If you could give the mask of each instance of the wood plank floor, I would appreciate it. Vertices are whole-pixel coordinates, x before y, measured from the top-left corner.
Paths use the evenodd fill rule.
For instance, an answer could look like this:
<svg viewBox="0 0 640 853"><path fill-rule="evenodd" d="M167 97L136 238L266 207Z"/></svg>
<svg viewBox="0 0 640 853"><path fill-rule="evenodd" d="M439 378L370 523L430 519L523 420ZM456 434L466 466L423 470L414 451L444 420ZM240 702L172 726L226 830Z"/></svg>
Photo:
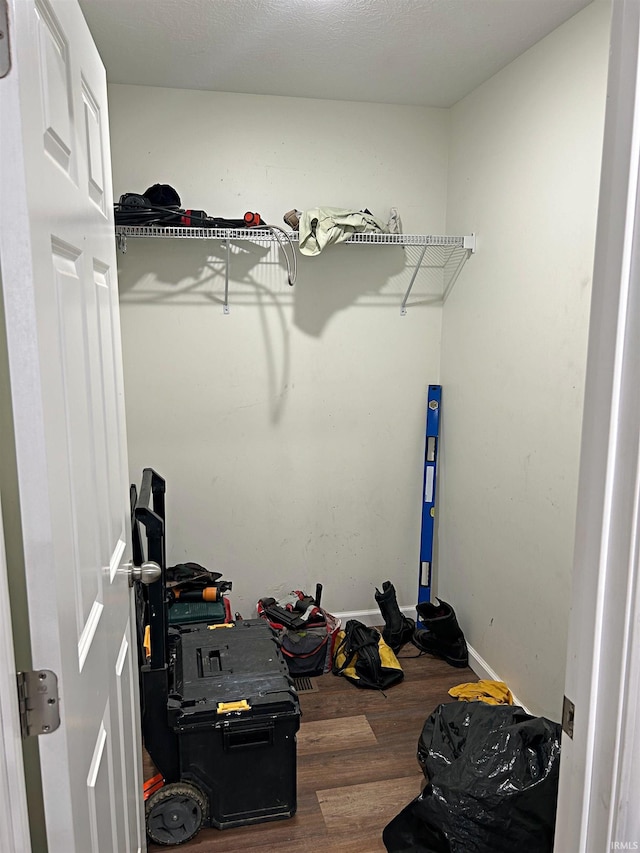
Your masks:
<svg viewBox="0 0 640 853"><path fill-rule="evenodd" d="M335 853L374 853L385 850L381 837L384 826L420 792L423 778L416 756L417 744L424 722L440 703L454 700L446 693L454 685L478 679L470 669L457 669L429 656L409 657L417 650L407 645L400 654L405 677L403 682L389 689L385 696L378 692L359 689L342 678L329 674L312 680L314 690L300 693L302 717L298 741L297 778L297 814L289 819L225 830L203 828L193 840L176 848L185 853L218 853L240 850L244 853L294 853L311 849ZM149 851L168 850L150 842Z"/></svg>

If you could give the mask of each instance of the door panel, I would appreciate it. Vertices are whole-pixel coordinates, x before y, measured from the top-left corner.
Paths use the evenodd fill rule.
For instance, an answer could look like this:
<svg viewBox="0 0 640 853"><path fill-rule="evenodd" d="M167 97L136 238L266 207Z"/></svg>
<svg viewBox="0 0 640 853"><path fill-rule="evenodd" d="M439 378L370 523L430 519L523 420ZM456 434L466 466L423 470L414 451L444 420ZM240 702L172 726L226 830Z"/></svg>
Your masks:
<svg viewBox="0 0 640 853"><path fill-rule="evenodd" d="M44 147L64 171L68 172L71 160L72 130L72 91L68 58L69 54L67 41L50 7L45 2L37 2L35 6L37 23L37 39L42 95L41 103L44 134Z"/></svg>
<svg viewBox="0 0 640 853"><path fill-rule="evenodd" d="M114 815L106 814L101 807L101 803L113 801L113 775L109 759L111 752L111 740L109 736L109 729L104 718L100 725L89 769L87 784L91 837L91 853L98 853L103 850L108 851L114 851ZM107 722L106 714L108 714L108 707L105 716Z"/></svg>
<svg viewBox="0 0 640 853"><path fill-rule="evenodd" d="M59 677L61 728L39 740L49 853L138 851L144 848L137 671L133 645L131 598L124 563L130 557L129 496L105 73L76 0L10 0L12 71L0 81L0 197L0 255L25 562L33 667L53 669Z"/></svg>
<svg viewBox="0 0 640 853"><path fill-rule="evenodd" d="M116 690L115 719L119 728L121 778L115 784L121 784L123 791L127 791L127 780L133 778L136 772L136 745L134 741L132 728L125 725L125 721L138 713L133 701L135 695L134 684L137 680L137 656L134 649L133 653L129 636L123 636L119 655L116 664ZM123 829L117 836L125 840L126 844L119 853L131 853L132 848L129 840L135 836L135 830L141 818L141 805L138 791L129 791L123 803L122 819Z"/></svg>
<svg viewBox="0 0 640 853"><path fill-rule="evenodd" d="M85 146L85 156L88 166L88 194L101 211L105 212L104 175L104 155L102 147L102 126L101 113L98 103L86 82L82 80L82 97L84 106Z"/></svg>

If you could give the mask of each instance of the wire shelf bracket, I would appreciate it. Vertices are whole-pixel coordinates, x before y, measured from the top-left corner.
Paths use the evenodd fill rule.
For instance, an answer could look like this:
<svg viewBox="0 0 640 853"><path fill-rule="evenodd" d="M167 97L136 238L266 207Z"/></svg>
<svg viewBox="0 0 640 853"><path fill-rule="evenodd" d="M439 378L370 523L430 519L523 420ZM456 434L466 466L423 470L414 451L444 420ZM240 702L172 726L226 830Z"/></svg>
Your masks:
<svg viewBox="0 0 640 853"><path fill-rule="evenodd" d="M461 238L450 238L457 241L451 247L451 251L443 265L445 280L443 288L443 303L445 302L462 269L469 258L476 250L476 242L475 233ZM426 252L430 244L426 243L423 247L409 284L402 301L400 313L403 317L407 314L407 302L420 269ZM448 269L451 261L453 261L453 269Z"/></svg>

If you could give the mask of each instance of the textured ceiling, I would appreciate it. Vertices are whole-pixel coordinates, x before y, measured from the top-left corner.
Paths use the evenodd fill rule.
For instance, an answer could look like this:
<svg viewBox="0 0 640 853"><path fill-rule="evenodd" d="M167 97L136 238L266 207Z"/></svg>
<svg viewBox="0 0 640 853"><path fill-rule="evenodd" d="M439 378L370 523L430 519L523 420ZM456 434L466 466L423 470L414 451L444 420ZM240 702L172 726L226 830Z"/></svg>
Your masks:
<svg viewBox="0 0 640 853"><path fill-rule="evenodd" d="M592 0L79 0L112 82L178 88L449 107L584 7Z"/></svg>

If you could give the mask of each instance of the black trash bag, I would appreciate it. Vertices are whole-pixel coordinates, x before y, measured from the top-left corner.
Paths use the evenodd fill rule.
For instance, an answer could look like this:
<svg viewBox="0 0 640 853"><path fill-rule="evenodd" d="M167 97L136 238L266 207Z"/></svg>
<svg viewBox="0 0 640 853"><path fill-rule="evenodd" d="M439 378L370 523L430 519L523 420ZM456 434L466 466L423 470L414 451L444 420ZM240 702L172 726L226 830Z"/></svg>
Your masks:
<svg viewBox="0 0 640 853"><path fill-rule="evenodd" d="M456 702L440 705L425 723L418 745L418 757L427 781L421 795L404 808L383 830L383 841L389 853L552 853L559 777L561 726L545 718L531 716L518 706L494 706L481 702Z"/></svg>

